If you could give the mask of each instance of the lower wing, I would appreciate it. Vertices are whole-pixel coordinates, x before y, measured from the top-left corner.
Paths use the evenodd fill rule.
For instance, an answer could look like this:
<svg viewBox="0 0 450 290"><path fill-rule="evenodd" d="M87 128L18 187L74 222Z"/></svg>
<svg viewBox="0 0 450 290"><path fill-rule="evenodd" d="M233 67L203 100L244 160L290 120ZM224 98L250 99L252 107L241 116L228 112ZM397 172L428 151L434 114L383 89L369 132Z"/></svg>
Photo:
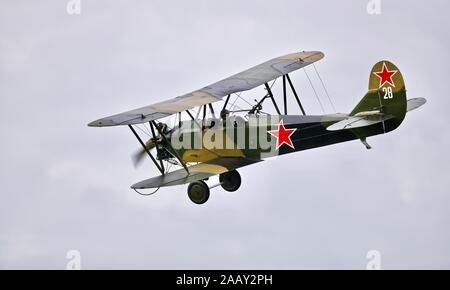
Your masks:
<svg viewBox="0 0 450 290"><path fill-rule="evenodd" d="M201 180L242 167L262 161L262 160L251 159L240 157L220 157L209 161L193 165L188 167L189 171L189 175L183 168L169 173L141 181L131 186L134 189L140 189L155 188L178 185L189 183L199 180Z"/></svg>

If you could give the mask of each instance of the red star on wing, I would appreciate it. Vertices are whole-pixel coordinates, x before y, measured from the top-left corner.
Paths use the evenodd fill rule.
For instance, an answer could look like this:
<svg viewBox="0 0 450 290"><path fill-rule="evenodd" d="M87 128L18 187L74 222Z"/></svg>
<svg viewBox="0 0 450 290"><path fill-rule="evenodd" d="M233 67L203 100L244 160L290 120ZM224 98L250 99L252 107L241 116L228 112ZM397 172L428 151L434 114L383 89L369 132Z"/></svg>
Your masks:
<svg viewBox="0 0 450 290"><path fill-rule="evenodd" d="M386 83L388 83L394 87L395 87L395 85L392 79L393 75L395 75L398 71L399 70L395 70L389 71L386 65L387 64L383 62L383 66L381 71L377 72L372 72L380 79L380 83L379 87L381 87Z"/></svg>
<svg viewBox="0 0 450 290"><path fill-rule="evenodd" d="M278 130L276 130L268 131L268 133L277 138L276 149L277 151L284 143L293 149L295 149L291 139L291 135L298 129L286 129L284 125L283 120L281 120L278 126Z"/></svg>

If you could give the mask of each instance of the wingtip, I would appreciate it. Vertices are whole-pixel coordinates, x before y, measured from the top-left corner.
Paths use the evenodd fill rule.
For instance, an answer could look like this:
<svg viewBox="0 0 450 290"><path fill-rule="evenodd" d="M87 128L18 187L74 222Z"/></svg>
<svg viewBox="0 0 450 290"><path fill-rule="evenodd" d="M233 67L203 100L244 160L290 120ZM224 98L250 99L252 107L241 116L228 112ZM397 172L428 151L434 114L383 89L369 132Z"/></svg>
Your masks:
<svg viewBox="0 0 450 290"><path fill-rule="evenodd" d="M89 127L101 127L112 126L115 124L109 120L110 119L104 118L102 119L96 120L91 122L86 125Z"/></svg>
<svg viewBox="0 0 450 290"><path fill-rule="evenodd" d="M326 56L325 55L322 51L309 51L309 56L307 57L308 61L314 62L322 59Z"/></svg>

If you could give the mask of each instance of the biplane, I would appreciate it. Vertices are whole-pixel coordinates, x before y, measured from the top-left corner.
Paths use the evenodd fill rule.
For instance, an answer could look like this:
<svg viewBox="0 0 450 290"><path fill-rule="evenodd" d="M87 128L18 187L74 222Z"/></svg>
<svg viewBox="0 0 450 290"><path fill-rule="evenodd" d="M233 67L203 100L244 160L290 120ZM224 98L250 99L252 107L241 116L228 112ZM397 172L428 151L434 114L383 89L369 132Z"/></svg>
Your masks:
<svg viewBox="0 0 450 290"><path fill-rule="evenodd" d="M405 118L406 113L423 105L427 101L421 97L407 100L404 80L400 71L394 64L386 60L376 63L370 73L368 91L349 114L338 113L318 115L307 115L289 74L315 63L323 58L324 54L318 51L304 51L278 57L200 89L165 101L126 112L99 119L87 125L93 127L128 126L143 148L134 155L135 164L139 163L147 154L161 175L138 182L130 187L135 190L152 189L157 190L161 187L189 184L187 190L190 200L197 204L204 204L210 197L210 188L221 186L224 190L232 192L238 190L241 184L241 177L237 170L242 167L260 162L267 158L352 140L360 140L368 150L372 147L366 142L368 137L389 132L397 128ZM253 103L247 102L248 108L237 110L229 99L234 96L240 97L240 93L260 87L265 88L264 95ZM284 106L280 109L270 83L278 79L282 79L282 98ZM288 86L292 94L291 103L297 103L300 114L288 114ZM209 178L218 175L220 183L210 186L206 183ZM161 120L171 116L176 118L171 126ZM267 103L275 110L276 114L267 113L264 109ZM142 131L150 138L145 142L141 139ZM139 135L136 128L141 130Z"/></svg>

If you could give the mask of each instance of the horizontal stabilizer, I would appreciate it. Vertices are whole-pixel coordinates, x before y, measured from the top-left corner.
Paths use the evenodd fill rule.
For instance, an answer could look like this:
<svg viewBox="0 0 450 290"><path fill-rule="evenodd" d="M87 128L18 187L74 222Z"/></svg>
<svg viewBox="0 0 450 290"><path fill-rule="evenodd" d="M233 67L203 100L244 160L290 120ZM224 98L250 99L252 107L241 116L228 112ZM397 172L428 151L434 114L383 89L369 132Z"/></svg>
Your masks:
<svg viewBox="0 0 450 290"><path fill-rule="evenodd" d="M418 108L426 103L426 99L424 98L413 98L415 99L411 99L407 100L407 112L409 112Z"/></svg>
<svg viewBox="0 0 450 290"><path fill-rule="evenodd" d="M391 118L391 117L386 115L380 114L375 114L373 115L350 116L349 117L332 125L328 127L327 128L328 131L336 131L346 129L352 129L369 126L375 124L380 123Z"/></svg>

